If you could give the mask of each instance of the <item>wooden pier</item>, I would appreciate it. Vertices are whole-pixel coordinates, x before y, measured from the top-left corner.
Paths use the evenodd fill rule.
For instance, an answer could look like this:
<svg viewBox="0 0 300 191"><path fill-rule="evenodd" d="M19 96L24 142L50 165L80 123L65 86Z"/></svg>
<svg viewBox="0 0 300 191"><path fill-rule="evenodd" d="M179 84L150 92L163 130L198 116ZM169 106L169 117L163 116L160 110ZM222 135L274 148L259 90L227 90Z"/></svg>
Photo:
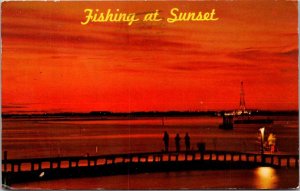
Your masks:
<svg viewBox="0 0 300 191"><path fill-rule="evenodd" d="M254 168L260 166L268 166L276 168L299 168L299 155L275 154L243 153L239 152L221 151L203 151L205 152L196 151L182 152L154 152L140 153L118 154L93 156L71 157L42 158L22 159L7 159L7 152L4 152L4 158L2 161L2 182L6 185L10 185L13 183L18 182L40 180L62 178L109 175L122 174L130 174L144 172L185 170L208 169L233 169Z"/></svg>

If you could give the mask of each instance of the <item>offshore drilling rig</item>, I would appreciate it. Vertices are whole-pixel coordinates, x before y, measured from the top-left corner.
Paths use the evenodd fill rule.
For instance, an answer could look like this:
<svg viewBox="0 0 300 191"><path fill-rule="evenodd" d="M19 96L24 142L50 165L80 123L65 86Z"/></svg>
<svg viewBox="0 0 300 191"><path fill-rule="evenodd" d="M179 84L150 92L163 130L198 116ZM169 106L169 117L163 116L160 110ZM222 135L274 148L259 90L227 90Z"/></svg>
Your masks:
<svg viewBox="0 0 300 191"><path fill-rule="evenodd" d="M241 81L240 92L240 105L238 110L230 112L225 112L223 115L223 124L220 125L219 128L224 129L233 129L233 124L258 124L263 123L261 124L269 123L273 123L273 120L269 119L261 118L254 118L254 116L251 116L251 111L247 111L246 109L245 94L243 81Z"/></svg>

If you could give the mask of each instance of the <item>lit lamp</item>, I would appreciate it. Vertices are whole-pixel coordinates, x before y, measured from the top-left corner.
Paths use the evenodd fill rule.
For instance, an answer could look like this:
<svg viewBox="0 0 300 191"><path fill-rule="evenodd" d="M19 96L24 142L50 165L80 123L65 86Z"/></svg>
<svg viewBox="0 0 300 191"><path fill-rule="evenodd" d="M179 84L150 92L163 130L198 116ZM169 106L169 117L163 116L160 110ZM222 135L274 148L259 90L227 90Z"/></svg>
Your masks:
<svg viewBox="0 0 300 191"><path fill-rule="evenodd" d="M263 127L259 129L261 133L261 153L262 157L261 155L262 159L262 163L264 163L264 156L263 158L264 150L264 135L265 127Z"/></svg>

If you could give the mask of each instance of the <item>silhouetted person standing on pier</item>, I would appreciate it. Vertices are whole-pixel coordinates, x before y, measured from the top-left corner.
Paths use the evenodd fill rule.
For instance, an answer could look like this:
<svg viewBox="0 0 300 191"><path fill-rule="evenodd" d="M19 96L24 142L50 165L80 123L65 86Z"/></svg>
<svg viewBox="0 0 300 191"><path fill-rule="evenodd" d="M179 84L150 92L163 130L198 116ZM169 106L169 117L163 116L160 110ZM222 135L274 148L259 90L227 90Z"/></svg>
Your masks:
<svg viewBox="0 0 300 191"><path fill-rule="evenodd" d="M180 150L180 139L181 139L178 133L177 133L175 138L176 152L179 152Z"/></svg>
<svg viewBox="0 0 300 191"><path fill-rule="evenodd" d="M168 152L169 144L169 133L168 135L167 130L166 132L165 130L163 139L165 147L165 152Z"/></svg>
<svg viewBox="0 0 300 191"><path fill-rule="evenodd" d="M189 151L190 149L190 137L188 133L186 133L185 138L186 151Z"/></svg>

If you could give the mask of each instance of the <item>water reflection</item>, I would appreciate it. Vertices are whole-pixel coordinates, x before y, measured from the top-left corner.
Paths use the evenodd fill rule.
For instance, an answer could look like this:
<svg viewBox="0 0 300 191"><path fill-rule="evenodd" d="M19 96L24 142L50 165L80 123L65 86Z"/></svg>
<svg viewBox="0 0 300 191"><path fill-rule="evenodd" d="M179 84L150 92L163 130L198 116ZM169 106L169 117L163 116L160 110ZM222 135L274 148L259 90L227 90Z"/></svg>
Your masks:
<svg viewBox="0 0 300 191"><path fill-rule="evenodd" d="M256 178L255 179L255 183L257 187L257 188L262 189L267 189L276 188L278 180L278 177L276 173L275 169L274 169L270 167L258 167L255 171Z"/></svg>

